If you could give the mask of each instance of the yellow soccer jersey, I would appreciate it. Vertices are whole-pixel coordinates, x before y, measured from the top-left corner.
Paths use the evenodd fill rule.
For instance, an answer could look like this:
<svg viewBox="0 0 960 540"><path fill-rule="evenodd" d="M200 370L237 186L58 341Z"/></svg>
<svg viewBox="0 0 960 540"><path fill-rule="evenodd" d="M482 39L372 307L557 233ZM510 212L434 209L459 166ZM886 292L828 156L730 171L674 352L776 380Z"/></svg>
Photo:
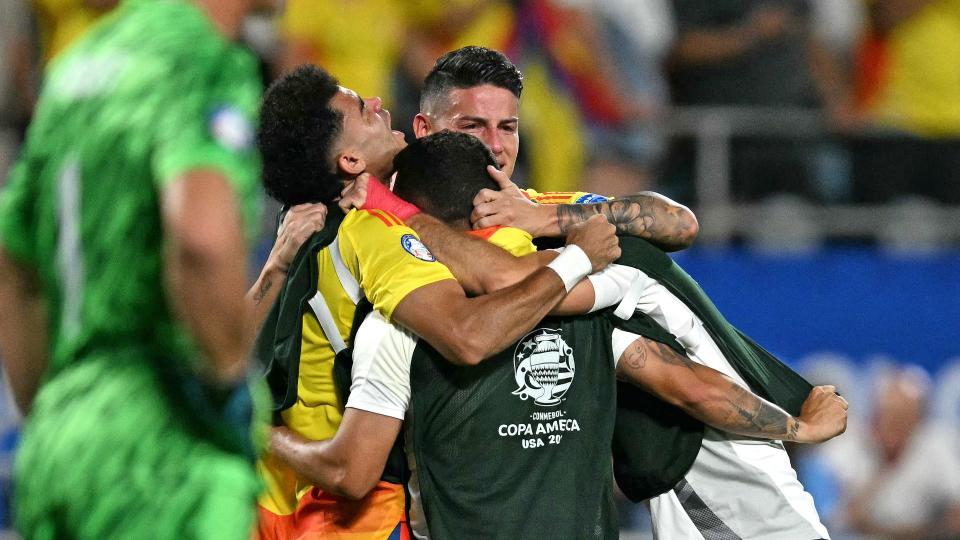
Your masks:
<svg viewBox="0 0 960 540"><path fill-rule="evenodd" d="M351 332L357 301L363 294L389 321L394 310L407 294L420 287L454 277L446 267L437 261L412 230L390 213L378 210L354 210L347 214L339 228L337 239L318 253L319 271L318 290L323 296L342 339L346 342ZM309 312L303 319L297 402L281 414L285 425L312 441L334 437L344 411L333 381L334 349L314 315ZM260 464L268 492L260 504L275 514L290 514L296 507L298 495L311 487L299 482L294 490L289 484L296 478L284 467L268 459Z"/></svg>
<svg viewBox="0 0 960 540"><path fill-rule="evenodd" d="M538 192L532 189L527 189L523 191L532 201L543 204L587 204L604 202L613 199L602 195L580 191L572 192Z"/></svg>
<svg viewBox="0 0 960 540"><path fill-rule="evenodd" d="M518 228L498 226L471 231L469 234L476 236L502 248L515 256L522 256L535 252L536 248L532 240L532 236L527 232Z"/></svg>

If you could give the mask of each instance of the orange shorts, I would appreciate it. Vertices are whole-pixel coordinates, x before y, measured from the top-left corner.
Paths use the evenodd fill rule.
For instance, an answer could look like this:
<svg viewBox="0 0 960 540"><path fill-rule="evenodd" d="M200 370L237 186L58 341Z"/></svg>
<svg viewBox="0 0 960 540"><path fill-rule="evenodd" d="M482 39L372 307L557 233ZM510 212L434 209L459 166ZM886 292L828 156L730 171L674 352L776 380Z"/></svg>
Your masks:
<svg viewBox="0 0 960 540"><path fill-rule="evenodd" d="M314 487L301 498L294 513L287 515L278 515L258 506L259 521L255 538L262 540L410 540L411 536L406 520L404 488L400 485L381 481L364 499L357 501L337 498Z"/></svg>

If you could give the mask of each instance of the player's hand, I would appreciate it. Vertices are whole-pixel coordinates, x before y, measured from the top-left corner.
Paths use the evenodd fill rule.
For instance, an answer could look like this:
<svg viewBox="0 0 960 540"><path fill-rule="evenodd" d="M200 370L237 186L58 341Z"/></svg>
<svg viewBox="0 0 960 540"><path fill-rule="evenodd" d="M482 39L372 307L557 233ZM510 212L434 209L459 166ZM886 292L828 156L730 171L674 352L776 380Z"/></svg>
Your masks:
<svg viewBox="0 0 960 540"><path fill-rule="evenodd" d="M834 386L827 385L814 387L803 404L799 418L800 426L797 433L797 442L810 443L817 443L826 441L846 431L848 403L843 397L837 394Z"/></svg>
<svg viewBox="0 0 960 540"><path fill-rule="evenodd" d="M340 208L345 213L354 208L361 209L365 204L368 192L368 186L372 176L368 173L362 173L355 179L346 185L341 192L341 196L338 202Z"/></svg>
<svg viewBox="0 0 960 540"><path fill-rule="evenodd" d="M598 272L620 257L621 251L616 233L616 227L608 222L605 216L597 214L583 222L572 226L568 232L566 240L567 245L576 245L584 251L592 263L592 272Z"/></svg>
<svg viewBox="0 0 960 540"><path fill-rule="evenodd" d="M537 210L539 205L530 200L528 196L500 170L492 166L488 166L487 170L492 179L498 184L499 190L483 189L473 199L474 209L471 215L471 222L474 229L481 229L494 226L507 226L519 228L537 237L545 225L539 217Z"/></svg>
<svg viewBox="0 0 960 540"><path fill-rule="evenodd" d="M326 206L321 203L307 203L292 207L285 216L278 230L278 236L269 256L268 261L275 265L279 270L286 272L300 248L313 234L324 227L327 210Z"/></svg>

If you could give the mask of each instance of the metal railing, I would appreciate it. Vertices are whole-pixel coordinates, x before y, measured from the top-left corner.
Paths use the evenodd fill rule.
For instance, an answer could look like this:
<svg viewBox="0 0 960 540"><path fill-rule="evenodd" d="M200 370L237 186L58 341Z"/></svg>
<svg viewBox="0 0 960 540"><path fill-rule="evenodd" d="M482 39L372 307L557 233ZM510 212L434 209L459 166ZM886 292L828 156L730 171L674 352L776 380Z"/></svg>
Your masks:
<svg viewBox="0 0 960 540"><path fill-rule="evenodd" d="M833 136L821 113L813 109L733 107L675 107L665 122L665 131L672 137L692 137L696 150L694 191L699 202L696 209L701 223L700 243L725 244L737 235L766 245L803 248L817 245L827 238L854 238L870 239L897 249L927 249L960 244L960 207L940 205L920 198L907 197L901 202L880 205L834 204L811 204L799 198L775 197L764 203L735 203L731 188L731 141L736 136L764 136L788 139L826 140ZM890 133L875 130L857 134L858 137L887 137Z"/></svg>

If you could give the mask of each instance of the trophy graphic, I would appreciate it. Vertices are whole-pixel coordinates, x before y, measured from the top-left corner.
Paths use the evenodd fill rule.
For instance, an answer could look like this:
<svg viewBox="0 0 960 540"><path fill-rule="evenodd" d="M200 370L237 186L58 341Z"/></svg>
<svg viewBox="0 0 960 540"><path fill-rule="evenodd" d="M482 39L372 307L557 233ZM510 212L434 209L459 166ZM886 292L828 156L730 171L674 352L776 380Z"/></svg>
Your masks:
<svg viewBox="0 0 960 540"><path fill-rule="evenodd" d="M563 339L560 330L546 329L537 329L526 335L518 344L514 353L514 366L517 388L511 393L523 400L533 397L535 405L544 406L557 406L571 386L575 372L573 350Z"/></svg>
<svg viewBox="0 0 960 540"><path fill-rule="evenodd" d="M536 347L530 358L531 371L533 378L542 388L542 394L534 400L537 405L555 405L561 401L554 396L553 391L557 384L560 367L560 350L558 342L559 336L555 334L545 334L535 337Z"/></svg>

